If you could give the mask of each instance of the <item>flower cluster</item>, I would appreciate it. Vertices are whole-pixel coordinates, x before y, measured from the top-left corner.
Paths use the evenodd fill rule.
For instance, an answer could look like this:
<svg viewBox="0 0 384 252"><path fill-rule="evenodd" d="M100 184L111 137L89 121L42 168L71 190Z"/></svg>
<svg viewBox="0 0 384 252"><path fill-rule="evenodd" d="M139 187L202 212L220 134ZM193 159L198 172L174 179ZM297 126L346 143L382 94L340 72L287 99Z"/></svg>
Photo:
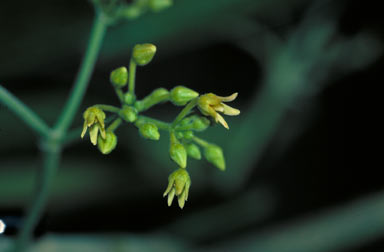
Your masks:
<svg viewBox="0 0 384 252"><path fill-rule="evenodd" d="M111 72L110 80L121 103L121 107L100 104L89 107L83 114L84 124L81 135L82 139L89 128L90 141L93 145L97 145L101 153L108 154L117 147L117 137L114 131L123 124L130 124L135 126L142 137L154 141L159 140L161 136L160 131L166 131L169 136L169 155L178 167L168 178L169 183L163 197L168 196L168 203L169 207L176 195L178 199L179 208L183 208L188 198L191 180L187 170L188 157L199 160L203 157L209 162L221 170L226 168L224 155L221 147L196 136L196 134L205 130L211 125L211 121L219 123L228 130L229 126L222 115L239 116L240 111L225 104L236 99L237 93L224 97L209 93L201 95L192 89L182 86L177 86L170 90L163 88L158 88L142 99L137 99L134 90L135 85L134 78L137 66L144 66L151 62L156 52L156 47L151 44L139 44L134 47L129 65L129 70L125 67L119 67ZM154 106L166 102L170 102L176 106L184 106L173 122L164 122L140 114ZM107 121L105 112L115 114L109 118L116 118Z"/></svg>

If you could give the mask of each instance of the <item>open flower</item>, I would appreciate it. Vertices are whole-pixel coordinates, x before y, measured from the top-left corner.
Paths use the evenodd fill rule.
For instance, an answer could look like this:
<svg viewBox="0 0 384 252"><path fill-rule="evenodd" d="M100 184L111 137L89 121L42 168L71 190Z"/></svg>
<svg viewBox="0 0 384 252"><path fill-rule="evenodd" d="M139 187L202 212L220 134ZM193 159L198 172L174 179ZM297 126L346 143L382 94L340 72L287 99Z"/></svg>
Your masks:
<svg viewBox="0 0 384 252"><path fill-rule="evenodd" d="M83 138L87 130L87 128L90 128L89 133L92 144L95 145L97 144L98 134L99 130L101 135L101 136L104 140L106 137L105 126L104 121L105 117L106 117L104 112L100 109L96 107L90 107L83 113L84 121L83 130L81 134L81 138Z"/></svg>
<svg viewBox="0 0 384 252"><path fill-rule="evenodd" d="M222 112L223 114L233 116L238 115L240 114L240 110L231 107L223 103L224 102L229 102L235 100L238 94L239 93L233 93L232 95L225 97L218 96L212 93L208 93L208 94L201 95L198 99L198 107L202 113L203 114L209 116L210 116L215 119L216 122L220 122L225 128L229 129L228 125L224 119L218 112Z"/></svg>
<svg viewBox="0 0 384 252"><path fill-rule="evenodd" d="M163 197L164 197L168 195L168 205L169 207L172 203L173 199L175 195L178 197L178 203L181 210L184 206L188 198L189 190L191 183L190 177L188 173L185 168L181 168L171 173L168 179L169 183L167 188L163 195Z"/></svg>

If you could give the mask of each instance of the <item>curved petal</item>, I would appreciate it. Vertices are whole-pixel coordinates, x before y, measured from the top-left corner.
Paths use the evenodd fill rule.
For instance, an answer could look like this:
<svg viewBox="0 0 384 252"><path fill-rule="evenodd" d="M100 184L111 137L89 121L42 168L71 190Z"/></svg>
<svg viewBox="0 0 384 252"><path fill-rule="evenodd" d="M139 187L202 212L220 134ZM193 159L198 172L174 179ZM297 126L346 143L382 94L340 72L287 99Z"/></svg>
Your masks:
<svg viewBox="0 0 384 252"><path fill-rule="evenodd" d="M168 201L167 199L168 206L171 206L173 200L175 195L175 190L173 187L172 189L168 195Z"/></svg>
<svg viewBox="0 0 384 252"><path fill-rule="evenodd" d="M235 116L240 114L240 110L233 108L225 104L221 104L223 105L223 113L226 115Z"/></svg>
<svg viewBox="0 0 384 252"><path fill-rule="evenodd" d="M225 97L217 96L220 100L226 102L230 102L234 100L235 100L238 95L237 91L236 93L233 93L232 95Z"/></svg>
<svg viewBox="0 0 384 252"><path fill-rule="evenodd" d="M217 113L217 115L215 118L217 123L218 122L223 125L226 129L229 129L229 127L225 120L221 115Z"/></svg>
<svg viewBox="0 0 384 252"><path fill-rule="evenodd" d="M89 134L90 134L90 139L92 144L95 145L97 144L97 140L99 128L98 124L93 124L95 125L91 126Z"/></svg>
<svg viewBox="0 0 384 252"><path fill-rule="evenodd" d="M83 138L86 132L88 127L87 128L87 123L88 122L84 121L83 128L81 135L81 138Z"/></svg>
<svg viewBox="0 0 384 252"><path fill-rule="evenodd" d="M174 182L174 178L171 177L169 180L169 182L165 192L164 191L163 197L165 197L171 190L173 186Z"/></svg>

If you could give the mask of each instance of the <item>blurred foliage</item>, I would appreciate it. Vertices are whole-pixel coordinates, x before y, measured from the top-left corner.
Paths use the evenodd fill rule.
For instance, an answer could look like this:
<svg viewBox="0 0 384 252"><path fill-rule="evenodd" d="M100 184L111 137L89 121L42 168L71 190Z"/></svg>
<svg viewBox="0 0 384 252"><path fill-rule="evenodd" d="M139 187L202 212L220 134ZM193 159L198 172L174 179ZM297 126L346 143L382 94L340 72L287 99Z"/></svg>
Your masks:
<svg viewBox="0 0 384 252"><path fill-rule="evenodd" d="M184 249L223 251L343 251L355 249L382 251L382 243L367 249L362 245L384 238L382 183L368 170L354 174L344 163L345 128L349 125L344 124L345 94L354 87L362 89L360 81L381 73L383 67L381 14L372 6L355 1L313 1L213 0L207 1L175 0L174 6L160 13L148 13L133 21L118 23L109 30L83 108L96 102L114 103L114 95L108 85L109 72L121 65L127 65L130 48L136 43L152 42L158 46L158 54L153 63L138 73L137 91L142 98L154 88L161 86L169 89L177 85L186 85L201 93L213 91L224 96L239 91L239 98L232 104L243 112L236 120L227 120L232 130L216 129L204 132L204 138L223 146L228 168L225 173L191 160L189 169L192 183L188 205L181 211L175 207L168 208L161 197L167 183L167 176L174 166L163 152L169 147L166 139L151 143L140 138L132 127L119 129L119 146L110 156L105 157L78 138L67 146L44 219L40 223L37 234L43 234L31 251L179 251ZM0 82L51 124L64 103L87 39L93 11L87 1L60 1L55 3L43 0L38 3L26 1L6 1L1 3L0 14ZM0 251L5 251L20 223L21 211L30 201L40 164L35 135L9 111L0 105L0 218L10 222L5 236L0 236ZM172 119L178 112L169 106L159 108L150 116ZM75 119L75 125L82 126L81 114Z"/></svg>

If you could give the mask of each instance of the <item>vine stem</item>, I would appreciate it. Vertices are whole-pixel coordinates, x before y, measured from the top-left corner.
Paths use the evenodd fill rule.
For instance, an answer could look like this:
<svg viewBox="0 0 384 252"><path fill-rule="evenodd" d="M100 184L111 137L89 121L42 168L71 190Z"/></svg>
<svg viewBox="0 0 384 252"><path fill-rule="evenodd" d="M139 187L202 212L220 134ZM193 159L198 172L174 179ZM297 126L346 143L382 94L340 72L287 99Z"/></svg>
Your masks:
<svg viewBox="0 0 384 252"><path fill-rule="evenodd" d="M108 126L107 131L112 131L112 132L118 128L122 122L122 119L121 118L117 118L116 120L111 123L112 124Z"/></svg>
<svg viewBox="0 0 384 252"><path fill-rule="evenodd" d="M96 107L102 110L104 110L108 112L116 113L120 113L119 112L121 109L117 107L111 105L101 104L95 104L97 105L93 105L93 107Z"/></svg>
<svg viewBox="0 0 384 252"><path fill-rule="evenodd" d="M43 169L40 176L38 181L38 185L36 195L32 204L28 210L26 218L23 224L23 227L16 238L15 243L14 251L19 252L24 251L28 246L31 240L32 240L33 232L40 219L47 202L49 195L51 185L55 176L59 165L59 161L61 156L61 150L60 145L55 142L49 141L51 140L47 140L42 142L43 165Z"/></svg>
<svg viewBox="0 0 384 252"><path fill-rule="evenodd" d="M202 139L195 136L193 137L193 141L202 146L202 147L206 147L210 145L208 142Z"/></svg>
<svg viewBox="0 0 384 252"><path fill-rule="evenodd" d="M194 98L196 99L191 100L182 110L175 119L172 124L172 127L175 127L184 117L188 115L188 114L197 104L197 102L198 98Z"/></svg>
<svg viewBox="0 0 384 252"><path fill-rule="evenodd" d="M22 228L15 242L14 251L20 252L25 250L28 246L33 236L33 232L40 219L47 202L52 182L56 174L58 168L61 155L62 142L62 138L67 132L75 116L83 98L97 59L107 27L107 21L105 16L100 10L96 9L96 15L94 21L85 55L82 62L72 90L65 106L57 121L55 128L51 130L31 111L24 105L21 102L17 103L15 99L6 99L8 106L18 114L30 126L46 137L42 140L41 150L43 154L43 169L39 177L37 190L35 198L28 212ZM0 88L0 93L2 99L12 97L4 90ZM25 112L28 114L21 114Z"/></svg>
<svg viewBox="0 0 384 252"><path fill-rule="evenodd" d="M87 49L79 71L74 83L74 85L68 100L56 124L55 129L60 133L61 133L63 136L70 126L78 109L83 98L87 87L96 62L106 31L107 25L107 19L101 11L96 9L96 16L93 25Z"/></svg>
<svg viewBox="0 0 384 252"><path fill-rule="evenodd" d="M135 97L135 83L136 69L137 65L131 58L129 66L128 85L128 93L129 93L133 96L131 97Z"/></svg>
<svg viewBox="0 0 384 252"><path fill-rule="evenodd" d="M0 84L0 102L2 103L18 116L22 120L31 128L37 132L40 136L48 137L51 131L48 125L35 113L27 106L17 98L8 91L2 86Z"/></svg>

